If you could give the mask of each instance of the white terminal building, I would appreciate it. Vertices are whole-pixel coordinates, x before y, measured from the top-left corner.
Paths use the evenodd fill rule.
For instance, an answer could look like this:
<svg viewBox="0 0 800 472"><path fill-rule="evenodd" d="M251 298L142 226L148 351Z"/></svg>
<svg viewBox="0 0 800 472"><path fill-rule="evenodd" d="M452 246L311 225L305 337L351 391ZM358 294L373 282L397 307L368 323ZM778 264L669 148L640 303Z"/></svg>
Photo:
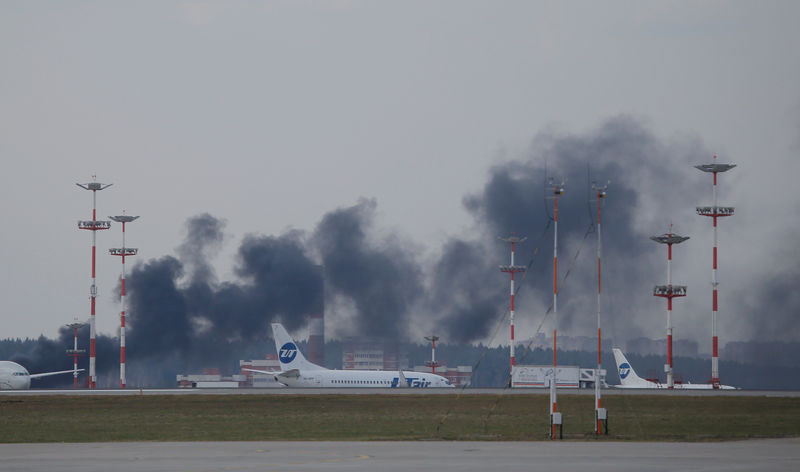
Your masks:
<svg viewBox="0 0 800 472"><path fill-rule="evenodd" d="M268 371L280 372L282 370L276 354L267 354L264 359L244 360L239 360L240 374L225 376L220 373L219 369L202 369L200 374L177 374L177 385L181 388L244 388L248 387L261 388L278 388L283 387L271 375L249 371L241 370L247 368Z"/></svg>
<svg viewBox="0 0 800 472"><path fill-rule="evenodd" d="M512 388L549 388L553 374L553 365L519 365L514 367L512 378ZM556 376L557 388L594 388L595 376L596 369L591 368L587 369L576 366L556 366ZM600 369L600 376L601 388L608 388L606 381L606 369Z"/></svg>

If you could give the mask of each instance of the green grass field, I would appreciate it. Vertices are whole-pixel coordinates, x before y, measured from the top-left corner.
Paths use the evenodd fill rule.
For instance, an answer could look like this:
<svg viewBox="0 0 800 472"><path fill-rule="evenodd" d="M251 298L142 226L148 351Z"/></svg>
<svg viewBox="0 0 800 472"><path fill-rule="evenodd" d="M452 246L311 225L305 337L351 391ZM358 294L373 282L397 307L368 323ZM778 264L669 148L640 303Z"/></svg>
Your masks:
<svg viewBox="0 0 800 472"><path fill-rule="evenodd" d="M524 441L547 440L549 420L547 395L175 395L151 396L0 396L0 442L204 441L301 440L485 440ZM800 436L800 398L733 397L699 397L660 395L635 396L605 396L604 405L609 411L609 435L601 440L668 441L712 441L754 438ZM593 439L593 396L561 394L558 407L564 416L564 439Z"/></svg>

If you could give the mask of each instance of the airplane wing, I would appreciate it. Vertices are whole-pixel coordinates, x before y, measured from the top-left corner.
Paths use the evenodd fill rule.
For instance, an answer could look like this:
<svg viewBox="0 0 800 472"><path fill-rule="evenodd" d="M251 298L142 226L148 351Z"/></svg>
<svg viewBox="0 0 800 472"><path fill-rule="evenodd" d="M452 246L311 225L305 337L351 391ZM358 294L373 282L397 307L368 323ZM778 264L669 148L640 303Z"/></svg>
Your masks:
<svg viewBox="0 0 800 472"><path fill-rule="evenodd" d="M274 376L283 377L299 377L299 369L292 369L285 371L270 371L260 370L248 368L242 368L243 371L248 371L265 374Z"/></svg>
<svg viewBox="0 0 800 472"><path fill-rule="evenodd" d="M74 373L74 370L70 369L72 370L59 371L55 372L50 372L34 374L30 374L29 376L32 380L33 379L49 376L62 374L69 373ZM78 372L84 371L86 369L78 369Z"/></svg>

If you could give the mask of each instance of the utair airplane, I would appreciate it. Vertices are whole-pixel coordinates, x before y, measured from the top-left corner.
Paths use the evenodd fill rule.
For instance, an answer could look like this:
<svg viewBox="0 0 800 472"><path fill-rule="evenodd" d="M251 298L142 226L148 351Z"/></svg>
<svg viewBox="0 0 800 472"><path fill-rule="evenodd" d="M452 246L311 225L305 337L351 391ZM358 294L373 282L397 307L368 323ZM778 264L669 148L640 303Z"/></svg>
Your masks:
<svg viewBox="0 0 800 472"><path fill-rule="evenodd" d="M274 372L251 369L244 370L272 375L278 383L291 387L342 388L396 388L400 387L423 388L437 387L450 388L454 387L447 378L434 374L405 371L339 370L331 370L314 364L308 361L299 350L295 342L281 324L272 322L272 327L276 348L282 371Z"/></svg>
<svg viewBox="0 0 800 472"><path fill-rule="evenodd" d="M615 386L615 388L632 389L668 389L668 385L660 382L644 379L638 376L622 352L619 348L614 347L613 352L617 366L621 384ZM673 388L677 390L694 389L713 389L713 385L709 384L675 383ZM719 389L737 389L734 387L720 384Z"/></svg>
<svg viewBox="0 0 800 472"><path fill-rule="evenodd" d="M48 376L69 373L73 373L73 370L69 370L34 374L30 374L26 368L19 364L11 361L0 361L0 390L26 390L30 388L31 379L36 379ZM79 369L80 372L85 369Z"/></svg>

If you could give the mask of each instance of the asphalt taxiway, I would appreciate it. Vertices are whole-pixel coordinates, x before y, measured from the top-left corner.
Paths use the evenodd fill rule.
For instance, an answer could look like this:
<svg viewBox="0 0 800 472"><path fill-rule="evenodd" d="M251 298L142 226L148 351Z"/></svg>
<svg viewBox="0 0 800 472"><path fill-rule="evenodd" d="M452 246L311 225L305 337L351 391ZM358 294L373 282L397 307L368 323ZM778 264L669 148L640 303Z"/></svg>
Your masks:
<svg viewBox="0 0 800 472"><path fill-rule="evenodd" d="M711 443L566 442L229 442L161 443L0 444L0 470L37 472L57 470L61 472L150 471L178 470L183 471L388 471L433 470L438 472L503 470L510 471L590 470L594 472L659 471L687 470L694 471L749 471L753 470L800 471L800 438Z"/></svg>
<svg viewBox="0 0 800 472"><path fill-rule="evenodd" d="M323 395L328 394L345 395L400 395L404 394L421 395L549 395L549 389L533 388L467 388L463 389L441 388L268 388L175 388L163 389L159 388L94 389L57 389L0 390L0 395L19 396L56 395L203 395ZM618 389L611 388L602 390L602 395L661 395L684 396L755 396L778 397L800 397L800 391L776 390L678 390L656 389ZM569 395L594 395L594 389L559 389L559 393Z"/></svg>

